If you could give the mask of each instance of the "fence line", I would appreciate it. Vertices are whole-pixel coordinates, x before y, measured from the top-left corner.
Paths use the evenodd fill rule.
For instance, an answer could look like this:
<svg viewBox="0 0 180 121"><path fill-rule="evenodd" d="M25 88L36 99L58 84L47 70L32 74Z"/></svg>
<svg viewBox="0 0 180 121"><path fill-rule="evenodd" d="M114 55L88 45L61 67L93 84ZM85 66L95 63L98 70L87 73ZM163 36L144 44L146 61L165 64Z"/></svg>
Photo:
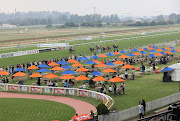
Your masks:
<svg viewBox="0 0 180 121"><path fill-rule="evenodd" d="M117 121L126 120L134 117L138 115L139 113L139 111L138 106L136 106L134 107L120 111L116 112L113 112L108 115L104 115L98 116L98 121L109 121L109 119L114 120L112 121ZM177 93L173 94L169 96L158 99L150 102L146 103L146 111L151 111L167 105L175 102L180 101L180 93Z"/></svg>

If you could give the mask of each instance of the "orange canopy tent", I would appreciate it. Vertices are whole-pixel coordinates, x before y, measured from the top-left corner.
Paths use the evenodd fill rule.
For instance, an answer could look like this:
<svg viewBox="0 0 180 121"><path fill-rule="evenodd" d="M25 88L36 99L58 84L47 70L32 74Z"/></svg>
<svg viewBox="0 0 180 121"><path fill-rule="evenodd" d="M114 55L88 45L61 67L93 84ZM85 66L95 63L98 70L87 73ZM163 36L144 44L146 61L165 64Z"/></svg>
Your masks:
<svg viewBox="0 0 180 121"><path fill-rule="evenodd" d="M98 63L97 64L101 63L101 62L95 59L91 61Z"/></svg>
<svg viewBox="0 0 180 121"><path fill-rule="evenodd" d="M165 47L165 49L172 49L169 47Z"/></svg>
<svg viewBox="0 0 180 121"><path fill-rule="evenodd" d="M116 52L112 53L115 55L121 54L122 53Z"/></svg>
<svg viewBox="0 0 180 121"><path fill-rule="evenodd" d="M70 59L72 60L66 61L69 63L80 63L74 59Z"/></svg>
<svg viewBox="0 0 180 121"><path fill-rule="evenodd" d="M97 77L92 80L94 81L108 81L106 79L101 76L97 76Z"/></svg>
<svg viewBox="0 0 180 121"><path fill-rule="evenodd" d="M60 77L54 74L50 73L46 75L42 78L55 78Z"/></svg>
<svg viewBox="0 0 180 121"><path fill-rule="evenodd" d="M75 78L75 77L68 74L65 75L59 78L60 79L71 79Z"/></svg>
<svg viewBox="0 0 180 121"><path fill-rule="evenodd" d="M33 65L28 68L29 70L32 69L40 69L34 65Z"/></svg>
<svg viewBox="0 0 180 121"><path fill-rule="evenodd" d="M149 50L153 50L153 48L151 47L146 48Z"/></svg>
<svg viewBox="0 0 180 121"><path fill-rule="evenodd" d="M87 72L89 70L83 67L80 67L80 68L75 71L78 72Z"/></svg>
<svg viewBox="0 0 180 121"><path fill-rule="evenodd" d="M167 54L171 54L173 52L168 51L164 52Z"/></svg>
<svg viewBox="0 0 180 121"><path fill-rule="evenodd" d="M22 72L18 72L13 75L11 76L19 76L20 77L28 75Z"/></svg>
<svg viewBox="0 0 180 121"><path fill-rule="evenodd" d="M83 66L83 65L79 63L76 63L72 65L73 67L82 66Z"/></svg>
<svg viewBox="0 0 180 121"><path fill-rule="evenodd" d="M163 51L163 50L159 48L160 49L156 49L156 51Z"/></svg>
<svg viewBox="0 0 180 121"><path fill-rule="evenodd" d="M97 67L106 67L108 66L102 63L94 66Z"/></svg>
<svg viewBox="0 0 180 121"><path fill-rule="evenodd" d="M102 54L97 57L108 57L106 55Z"/></svg>
<svg viewBox="0 0 180 121"><path fill-rule="evenodd" d="M141 55L141 53L137 52L135 52L134 55Z"/></svg>
<svg viewBox="0 0 180 121"><path fill-rule="evenodd" d="M125 82L125 80L118 77L115 77L109 80L111 82Z"/></svg>
<svg viewBox="0 0 180 121"><path fill-rule="evenodd" d="M128 64L124 65L126 66L120 67L125 69L130 68L132 69L136 68Z"/></svg>
<svg viewBox="0 0 180 121"><path fill-rule="evenodd" d="M111 72L118 72L110 68L107 69L103 70L102 72L110 73Z"/></svg>
<svg viewBox="0 0 180 121"><path fill-rule="evenodd" d="M159 53L157 53L153 55L157 56L163 56L163 55Z"/></svg>
<svg viewBox="0 0 180 121"><path fill-rule="evenodd" d="M11 74L3 70L0 72L0 75L8 75Z"/></svg>
<svg viewBox="0 0 180 121"><path fill-rule="evenodd" d="M64 69L58 66L55 66L57 67L53 67L53 68L49 70L56 70L54 71L64 70Z"/></svg>
<svg viewBox="0 0 180 121"><path fill-rule="evenodd" d="M140 48L139 51L144 51L144 49Z"/></svg>
<svg viewBox="0 0 180 121"><path fill-rule="evenodd" d="M180 49L176 49L176 51L180 52Z"/></svg>
<svg viewBox="0 0 180 121"><path fill-rule="evenodd" d="M75 79L79 81L82 80L90 80L90 79L83 75L81 75L76 78Z"/></svg>
<svg viewBox="0 0 180 121"><path fill-rule="evenodd" d="M29 76L31 77L35 77L33 78L37 77L41 77L43 76L38 73L36 72L31 75Z"/></svg>
<svg viewBox="0 0 180 121"><path fill-rule="evenodd" d="M57 62L53 62L47 65L52 66L58 66L60 64L55 63Z"/></svg>
<svg viewBox="0 0 180 121"><path fill-rule="evenodd" d="M113 63L115 64L125 64L125 63L119 60L115 62Z"/></svg>
<svg viewBox="0 0 180 121"><path fill-rule="evenodd" d="M117 58L128 58L130 57L126 55L122 55Z"/></svg>

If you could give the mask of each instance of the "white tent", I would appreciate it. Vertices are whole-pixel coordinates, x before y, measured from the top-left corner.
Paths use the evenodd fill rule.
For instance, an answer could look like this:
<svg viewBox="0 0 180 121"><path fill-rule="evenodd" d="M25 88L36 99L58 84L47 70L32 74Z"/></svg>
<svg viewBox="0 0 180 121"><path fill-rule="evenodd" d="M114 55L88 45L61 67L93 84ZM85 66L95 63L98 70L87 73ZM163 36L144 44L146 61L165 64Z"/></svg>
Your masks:
<svg viewBox="0 0 180 121"><path fill-rule="evenodd" d="M176 63L178 64L174 64L167 67L174 68L174 70L170 72L169 73L171 77L171 80L174 81L180 81L180 63Z"/></svg>

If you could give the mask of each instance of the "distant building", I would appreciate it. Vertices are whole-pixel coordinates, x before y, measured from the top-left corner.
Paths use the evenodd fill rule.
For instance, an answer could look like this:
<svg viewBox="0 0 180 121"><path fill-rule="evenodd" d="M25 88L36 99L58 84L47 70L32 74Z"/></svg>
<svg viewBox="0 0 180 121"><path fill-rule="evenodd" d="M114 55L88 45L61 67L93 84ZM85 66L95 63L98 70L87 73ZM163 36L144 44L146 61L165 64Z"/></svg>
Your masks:
<svg viewBox="0 0 180 121"><path fill-rule="evenodd" d="M135 21L133 22L141 22L143 20L139 18L137 18L133 20Z"/></svg>
<svg viewBox="0 0 180 121"><path fill-rule="evenodd" d="M17 27L17 25L4 24L2 24L2 27L6 28L10 28Z"/></svg>
<svg viewBox="0 0 180 121"><path fill-rule="evenodd" d="M169 20L169 15L163 15L164 20L167 21Z"/></svg>

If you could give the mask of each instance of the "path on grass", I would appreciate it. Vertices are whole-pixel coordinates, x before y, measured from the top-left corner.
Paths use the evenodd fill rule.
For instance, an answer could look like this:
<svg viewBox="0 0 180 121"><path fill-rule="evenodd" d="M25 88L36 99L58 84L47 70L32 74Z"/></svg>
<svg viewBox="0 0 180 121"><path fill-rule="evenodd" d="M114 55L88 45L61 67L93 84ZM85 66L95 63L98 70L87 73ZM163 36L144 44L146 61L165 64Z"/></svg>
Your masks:
<svg viewBox="0 0 180 121"><path fill-rule="evenodd" d="M0 92L0 98L23 98L36 99L40 99L53 101L58 102L69 105L69 106L73 107L78 115L85 114L91 113L90 112L90 110L95 110L96 108L92 105L86 102L79 100L71 98L60 96L56 96L42 95L28 94L12 93L4 92Z"/></svg>

